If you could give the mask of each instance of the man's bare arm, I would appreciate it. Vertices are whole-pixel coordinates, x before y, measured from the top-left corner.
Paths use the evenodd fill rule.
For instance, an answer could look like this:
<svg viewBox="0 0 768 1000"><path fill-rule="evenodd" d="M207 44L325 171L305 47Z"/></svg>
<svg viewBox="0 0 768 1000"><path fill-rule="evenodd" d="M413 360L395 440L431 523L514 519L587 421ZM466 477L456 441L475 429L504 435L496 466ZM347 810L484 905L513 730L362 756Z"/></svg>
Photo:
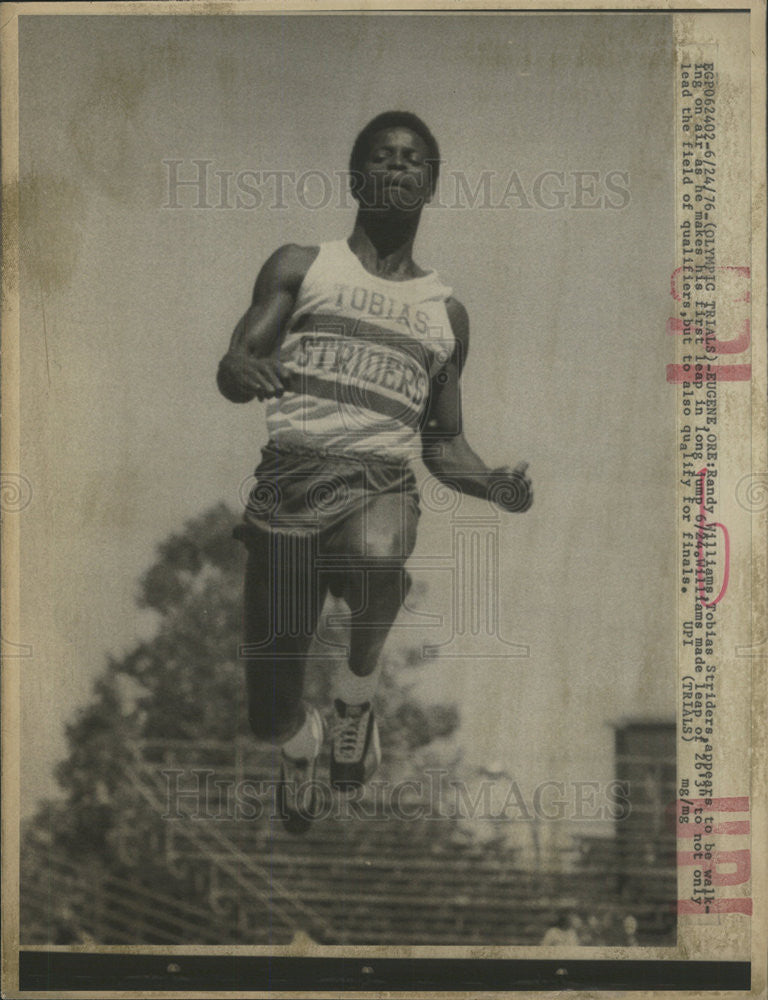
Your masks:
<svg viewBox="0 0 768 1000"><path fill-rule="evenodd" d="M223 395L232 402L243 403L256 398L261 400L281 395L290 380L290 373L280 362L277 356L283 329L290 316L303 278L317 255L318 248L288 244L275 251L263 266L257 278L250 307L235 327L228 350L220 362L217 375L217 384Z"/></svg>
<svg viewBox="0 0 768 1000"><path fill-rule="evenodd" d="M457 345L451 358L432 381L428 411L422 433L422 456L428 471L443 482L465 494L495 502L506 509L520 512L528 509L533 501L532 486L526 474L527 462L518 463L514 469L505 466L494 469L488 467L469 445L464 435L462 425L460 379L469 346L469 322L466 310L456 299L449 299L446 305Z"/></svg>

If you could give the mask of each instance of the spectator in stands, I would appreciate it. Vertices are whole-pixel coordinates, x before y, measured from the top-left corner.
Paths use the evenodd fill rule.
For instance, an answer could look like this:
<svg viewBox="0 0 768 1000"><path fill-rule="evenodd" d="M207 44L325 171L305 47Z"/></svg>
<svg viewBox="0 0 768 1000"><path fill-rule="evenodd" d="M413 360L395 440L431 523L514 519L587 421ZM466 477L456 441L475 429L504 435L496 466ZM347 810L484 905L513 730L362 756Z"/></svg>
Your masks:
<svg viewBox="0 0 768 1000"><path fill-rule="evenodd" d="M548 928L540 943L543 946L580 945L579 932L582 926L582 920L574 910L566 910L559 915L554 925Z"/></svg>
<svg viewBox="0 0 768 1000"><path fill-rule="evenodd" d="M606 934L603 920L596 914L590 914L587 918L583 925L583 930L581 938L581 943L589 946L593 946L605 943Z"/></svg>
<svg viewBox="0 0 768 1000"><path fill-rule="evenodd" d="M622 924L623 938L624 936L623 944L627 947L635 947L639 946L639 942L637 936L638 923L636 918L631 913L624 917Z"/></svg>

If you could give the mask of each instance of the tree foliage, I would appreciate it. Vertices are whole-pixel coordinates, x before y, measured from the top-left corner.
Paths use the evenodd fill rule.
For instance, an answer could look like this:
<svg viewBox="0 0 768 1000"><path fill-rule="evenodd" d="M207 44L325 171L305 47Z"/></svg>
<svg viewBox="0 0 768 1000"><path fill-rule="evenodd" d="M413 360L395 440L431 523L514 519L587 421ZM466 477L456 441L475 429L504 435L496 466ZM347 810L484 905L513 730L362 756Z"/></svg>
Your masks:
<svg viewBox="0 0 768 1000"><path fill-rule="evenodd" d="M205 741L229 742L249 738L242 664L238 660L242 613L242 578L246 554L231 535L236 516L222 503L190 521L158 546L156 560L141 577L137 601L140 607L155 610L159 619L154 637L137 643L123 658L110 657L94 686L93 698L66 727L68 754L55 770L64 800L44 803L26 829L27 878L35 880L28 858L45 850L88 865L96 873L118 875L149 884L159 879L170 883L161 844L166 831L150 807L137 802L127 784L125 766L137 741L187 741L190 748ZM400 778L426 759L456 760L456 753L449 740L459 721L456 706L422 703L412 692L421 659L417 651L406 652L397 663L390 653L376 699L386 763L382 772ZM307 672L307 696L321 705L329 705L331 680L337 662L331 657L313 661ZM175 891L193 894L207 887L176 884ZM59 901L56 934L67 924Z"/></svg>

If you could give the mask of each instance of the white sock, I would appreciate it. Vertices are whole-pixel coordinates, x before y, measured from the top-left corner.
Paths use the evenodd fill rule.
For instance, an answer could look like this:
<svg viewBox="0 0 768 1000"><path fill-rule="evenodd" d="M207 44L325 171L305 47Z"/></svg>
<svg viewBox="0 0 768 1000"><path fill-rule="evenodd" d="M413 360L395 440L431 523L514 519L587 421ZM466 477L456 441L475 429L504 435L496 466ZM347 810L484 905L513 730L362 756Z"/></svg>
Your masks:
<svg viewBox="0 0 768 1000"><path fill-rule="evenodd" d="M378 684L379 676L379 669L377 668L370 674L366 676L358 676L350 670L346 663L341 663L338 668L334 680L333 696L350 705L356 705L372 701Z"/></svg>
<svg viewBox="0 0 768 1000"><path fill-rule="evenodd" d="M305 706L305 719L300 729L281 746L282 751L290 758L294 760L307 759L311 760L317 756L321 749L323 732L321 720L316 710L310 706Z"/></svg>

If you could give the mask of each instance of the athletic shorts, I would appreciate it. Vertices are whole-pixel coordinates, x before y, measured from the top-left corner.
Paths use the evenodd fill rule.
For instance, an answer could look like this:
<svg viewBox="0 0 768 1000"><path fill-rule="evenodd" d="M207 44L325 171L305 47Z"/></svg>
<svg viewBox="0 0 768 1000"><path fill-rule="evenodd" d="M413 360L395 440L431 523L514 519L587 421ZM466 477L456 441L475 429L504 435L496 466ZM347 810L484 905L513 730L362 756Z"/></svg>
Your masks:
<svg viewBox="0 0 768 1000"><path fill-rule="evenodd" d="M277 447L271 442L262 451L262 459L255 471L256 482L250 492L242 523L235 528L234 535L246 544L260 544L265 532L329 536L348 518L384 494L400 494L407 516L417 518L421 515L415 476L409 464L376 456L359 456L310 449Z"/></svg>

